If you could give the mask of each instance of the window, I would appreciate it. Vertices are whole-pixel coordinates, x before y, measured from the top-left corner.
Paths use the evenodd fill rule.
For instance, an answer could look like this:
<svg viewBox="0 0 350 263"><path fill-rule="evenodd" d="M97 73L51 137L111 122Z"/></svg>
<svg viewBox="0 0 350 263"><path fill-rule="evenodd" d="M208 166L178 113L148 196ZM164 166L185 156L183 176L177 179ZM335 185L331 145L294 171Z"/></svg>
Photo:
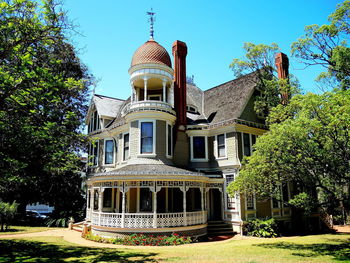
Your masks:
<svg viewBox="0 0 350 263"><path fill-rule="evenodd" d="M114 141L110 139L106 140L105 141L105 154L104 163L107 164L113 164L114 162Z"/></svg>
<svg viewBox="0 0 350 263"><path fill-rule="evenodd" d="M149 188L140 188L140 212L151 212L152 210L152 193Z"/></svg>
<svg viewBox="0 0 350 263"><path fill-rule="evenodd" d="M128 134L124 134L123 143L124 143L123 150L123 159L124 161L128 159L129 157L129 134L127 133Z"/></svg>
<svg viewBox="0 0 350 263"><path fill-rule="evenodd" d="M88 131L89 133L98 129L100 129L100 121L97 111L94 111L91 115L90 121L89 122Z"/></svg>
<svg viewBox="0 0 350 263"><path fill-rule="evenodd" d="M89 189L87 192L87 208L90 208L91 203L90 205L91 201L91 192Z"/></svg>
<svg viewBox="0 0 350 263"><path fill-rule="evenodd" d="M95 143L90 143L89 146L88 154L89 156L89 162L91 162L91 165L96 166L98 163L98 150L99 144L97 140Z"/></svg>
<svg viewBox="0 0 350 263"><path fill-rule="evenodd" d="M249 210L254 210L255 208L255 199L253 195L246 195L246 209Z"/></svg>
<svg viewBox="0 0 350 263"><path fill-rule="evenodd" d="M98 210L99 208L99 194L98 190L94 190L94 203L93 208L94 210Z"/></svg>
<svg viewBox="0 0 350 263"><path fill-rule="evenodd" d="M206 159L206 137L204 136L193 136L192 139L192 158L195 159Z"/></svg>
<svg viewBox="0 0 350 263"><path fill-rule="evenodd" d="M157 95L159 94L155 95L148 95L148 100L157 101L161 101L161 95Z"/></svg>
<svg viewBox="0 0 350 263"><path fill-rule="evenodd" d="M236 209L236 199L233 195L233 197L231 197L227 194L226 193L227 201L227 209L232 209L232 210ZM234 181L234 174L230 174L226 175L226 189L228 185L233 181Z"/></svg>
<svg viewBox="0 0 350 263"><path fill-rule="evenodd" d="M153 133L153 122L141 122L141 133L140 138L141 136L141 142L140 153L143 154L147 154L152 153L154 152Z"/></svg>
<svg viewBox="0 0 350 263"><path fill-rule="evenodd" d="M250 134L244 133L243 134L243 152L244 156L250 156L251 154L251 147L250 138Z"/></svg>
<svg viewBox="0 0 350 263"><path fill-rule="evenodd" d="M103 194L103 207L110 208L112 205L112 188L105 188Z"/></svg>
<svg viewBox="0 0 350 263"><path fill-rule="evenodd" d="M217 135L217 157L219 158L226 157L226 153L225 140L225 134L219 134L221 135Z"/></svg>
<svg viewBox="0 0 350 263"><path fill-rule="evenodd" d="M168 124L167 125L167 154L168 156L172 156L172 126Z"/></svg>

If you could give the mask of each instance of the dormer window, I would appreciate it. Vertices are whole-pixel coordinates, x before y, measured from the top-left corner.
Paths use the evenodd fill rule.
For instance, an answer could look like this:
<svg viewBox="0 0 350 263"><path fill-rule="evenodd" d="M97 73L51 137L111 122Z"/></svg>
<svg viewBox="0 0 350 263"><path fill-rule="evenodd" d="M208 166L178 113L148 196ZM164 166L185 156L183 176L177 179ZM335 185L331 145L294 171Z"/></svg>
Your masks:
<svg viewBox="0 0 350 263"><path fill-rule="evenodd" d="M187 105L186 108L187 112L195 114L199 112L198 111L196 107Z"/></svg>
<svg viewBox="0 0 350 263"><path fill-rule="evenodd" d="M100 121L97 111L94 111L91 115L91 116L88 127L88 133L89 133L96 130L100 129Z"/></svg>

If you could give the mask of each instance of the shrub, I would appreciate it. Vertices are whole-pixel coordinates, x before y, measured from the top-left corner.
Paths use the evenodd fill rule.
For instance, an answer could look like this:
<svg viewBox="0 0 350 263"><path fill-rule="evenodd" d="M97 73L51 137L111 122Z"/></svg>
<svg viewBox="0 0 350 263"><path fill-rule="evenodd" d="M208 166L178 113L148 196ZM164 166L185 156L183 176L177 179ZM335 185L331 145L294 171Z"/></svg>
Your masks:
<svg viewBox="0 0 350 263"><path fill-rule="evenodd" d="M3 231L8 228L8 227L14 218L17 212L18 204L15 202L12 203L12 204L0 201L0 219L1 231Z"/></svg>
<svg viewBox="0 0 350 263"><path fill-rule="evenodd" d="M269 238L273 237L277 237L277 225L274 219L272 218L270 219L263 220L259 219L255 219L251 220L245 222L243 226L243 232L245 235L259 237Z"/></svg>
<svg viewBox="0 0 350 263"><path fill-rule="evenodd" d="M185 236L181 236L175 233L169 236L151 235L135 234L128 236L124 238L123 243L125 245L132 245L151 246L168 246L175 245L188 244L192 242L192 238Z"/></svg>
<svg viewBox="0 0 350 263"><path fill-rule="evenodd" d="M83 237L89 240L102 243L108 243L128 245L137 246L168 246L186 244L192 243L193 241L191 237L183 236L179 236L181 235L175 233L169 236L151 235L138 234L134 234L121 238L107 238L101 237L97 235L94 235L90 232Z"/></svg>

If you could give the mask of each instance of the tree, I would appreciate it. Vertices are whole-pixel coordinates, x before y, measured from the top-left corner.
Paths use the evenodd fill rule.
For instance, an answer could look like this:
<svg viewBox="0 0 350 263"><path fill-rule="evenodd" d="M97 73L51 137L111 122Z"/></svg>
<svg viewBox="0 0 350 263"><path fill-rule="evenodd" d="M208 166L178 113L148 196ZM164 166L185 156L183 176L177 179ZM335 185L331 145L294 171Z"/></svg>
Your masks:
<svg viewBox="0 0 350 263"><path fill-rule="evenodd" d="M5 231L3 230L7 229L11 222L14 218L16 214L18 205L16 202L13 202L12 204L0 201L0 231Z"/></svg>
<svg viewBox="0 0 350 263"><path fill-rule="evenodd" d="M290 104L284 107L280 105L272 110L269 117L270 129L267 133L257 139L252 156L245 159L243 167L236 181L229 185L228 192L232 195L236 190L252 194L253 193L259 198L268 198L273 197L279 200L280 192L280 185L287 182L293 183L297 188L294 194L301 194L289 204L305 203L304 201L314 199L317 206L329 209L340 206L349 211L350 203L350 90L340 90L319 95L314 94L298 95L291 99Z"/></svg>
<svg viewBox="0 0 350 263"><path fill-rule="evenodd" d="M287 100L295 94L299 94L299 85L297 80L292 76L288 79L278 79L276 70L275 69L275 54L280 50L277 44L273 43L269 45L262 44L244 43L245 59L234 59L230 65L230 67L233 71L236 77L240 77L246 74L254 72L257 76L257 88L259 91L259 96L257 96L254 106L256 113L261 116L267 116L271 108L272 108L282 103L287 103L282 100L281 95L283 93L287 94Z"/></svg>
<svg viewBox="0 0 350 263"><path fill-rule="evenodd" d="M51 205L61 198L59 189L67 187L69 181L79 176L80 164L78 154L85 143L85 137L80 133L80 128L87 109L88 88L92 80L86 68L80 61L73 46L69 42L67 35L72 29L58 3L53 0L45 0L41 4L33 0L8 0L0 2L0 139L0 199L7 201L15 200L20 203L22 210L26 204L45 200ZM81 191L76 197L81 199Z"/></svg>
<svg viewBox="0 0 350 263"><path fill-rule="evenodd" d="M324 84L328 84L333 88L337 85L343 89L350 89L350 49L347 42L349 37L350 0L347 0L338 5L336 11L329 16L330 24L321 26L317 25L310 25L305 27L305 35L292 44L292 55L299 59L307 66L320 65L327 70L318 76L317 80Z"/></svg>

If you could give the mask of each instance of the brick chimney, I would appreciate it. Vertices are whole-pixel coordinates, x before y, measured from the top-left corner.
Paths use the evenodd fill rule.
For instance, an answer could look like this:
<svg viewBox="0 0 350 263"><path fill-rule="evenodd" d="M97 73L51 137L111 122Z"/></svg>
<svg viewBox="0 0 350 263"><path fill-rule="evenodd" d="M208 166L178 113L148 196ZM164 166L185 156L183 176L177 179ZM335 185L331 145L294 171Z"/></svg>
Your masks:
<svg viewBox="0 0 350 263"><path fill-rule="evenodd" d="M174 99L174 103L175 109L177 116L177 126L186 125L186 63L187 47L185 43L178 40L173 43L172 50L174 58Z"/></svg>
<svg viewBox="0 0 350 263"><path fill-rule="evenodd" d="M289 60L287 55L283 53L277 53L275 57L275 63L277 70L279 79L288 79L289 77ZM285 87L281 86L280 88L281 98L281 103L282 105L286 105L287 104L289 100L290 94L289 90Z"/></svg>

